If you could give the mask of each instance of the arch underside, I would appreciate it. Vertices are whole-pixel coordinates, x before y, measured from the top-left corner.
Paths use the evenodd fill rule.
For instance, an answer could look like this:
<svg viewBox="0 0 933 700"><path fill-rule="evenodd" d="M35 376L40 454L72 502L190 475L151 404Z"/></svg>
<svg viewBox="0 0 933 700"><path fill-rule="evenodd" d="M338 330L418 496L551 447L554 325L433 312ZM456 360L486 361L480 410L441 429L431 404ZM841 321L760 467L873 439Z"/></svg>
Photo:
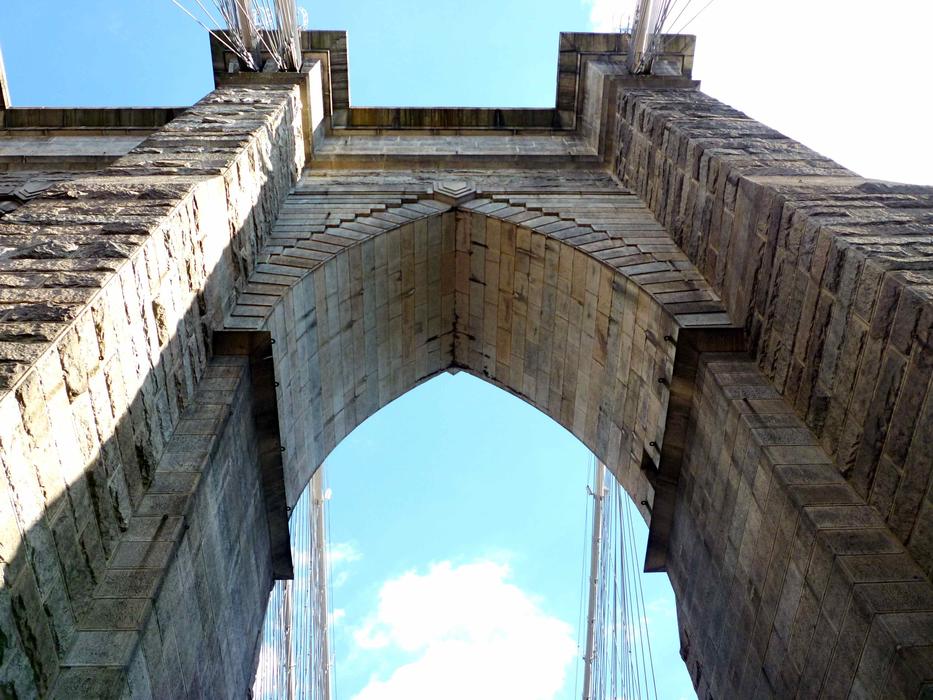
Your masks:
<svg viewBox="0 0 933 700"><path fill-rule="evenodd" d="M573 433L611 468L647 518L654 491L642 471L643 453L658 463L667 405L667 379L671 376L678 328L693 323L718 324L725 318L717 298L640 202L602 174L583 174L575 179L553 173L537 174L538 189L526 174L475 180L455 176L431 181L400 177L396 192L367 191L365 176L354 182L310 174L293 193L227 326L262 328L273 336L285 459L285 477L289 505L295 502L314 470L343 437L381 407L440 371L464 369L526 400ZM444 194L452 180L469 192L462 202Z"/></svg>

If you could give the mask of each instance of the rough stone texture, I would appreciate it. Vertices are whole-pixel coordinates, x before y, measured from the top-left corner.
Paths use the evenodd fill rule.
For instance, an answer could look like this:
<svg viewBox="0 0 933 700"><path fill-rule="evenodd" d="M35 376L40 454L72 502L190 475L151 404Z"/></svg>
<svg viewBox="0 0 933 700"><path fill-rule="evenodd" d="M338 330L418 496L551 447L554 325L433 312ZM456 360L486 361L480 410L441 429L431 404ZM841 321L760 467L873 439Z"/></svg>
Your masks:
<svg viewBox="0 0 933 700"><path fill-rule="evenodd" d="M293 184L303 150L296 147L297 90L261 88L218 90L104 171L60 184L0 219L0 371L2 375L0 454L3 468L0 504L3 588L0 597L0 628L4 641L0 669L4 690L25 698L48 693L80 632L78 626L112 558L121 556L121 543L141 507L181 415L194 396L209 355L209 332L231 305L285 193Z"/></svg>
<svg viewBox="0 0 933 700"><path fill-rule="evenodd" d="M933 357L930 330L933 323L933 188L864 180L801 145L697 91L622 90L617 107L618 153L612 169L648 204L723 299L734 321L747 327L760 367L816 434L840 471L866 501L876 508L929 575L933 570L933 501L931 497L933 402L930 386Z"/></svg>
<svg viewBox="0 0 933 700"><path fill-rule="evenodd" d="M82 614L78 615L76 637L64 659L52 696L64 700L79 697L119 698L244 697L252 679L255 631L261 624L271 580L268 532L259 476L256 433L250 404L250 385L246 358L217 357L208 364L194 397L168 443L150 485L121 536ZM109 681L96 695L88 689L104 677Z"/></svg>
<svg viewBox="0 0 933 700"><path fill-rule="evenodd" d="M37 197L54 185L73 179L77 176L75 172L50 170L16 170L12 171L0 171L0 220L6 214L10 213L27 202Z"/></svg>
<svg viewBox="0 0 933 700"><path fill-rule="evenodd" d="M839 474L811 432L750 359L741 355L705 355L698 374L690 436L680 480L669 573L675 590L682 627L682 654L701 697L862 697L917 698L933 691L933 612L933 586L884 521Z"/></svg>
<svg viewBox="0 0 933 700"><path fill-rule="evenodd" d="M236 694L249 681L274 546L262 454L285 458L278 484L292 504L326 454L365 417L438 371L469 371L523 398L569 429L610 466L648 519L677 593L684 658L703 697L921 697L931 692L933 528L930 373L931 191L867 181L698 92L690 78L692 38L670 38L667 48L681 75L632 77L622 68L627 39L619 36L562 36L557 106L549 111L351 109L344 32L310 32L301 37L305 59L319 69L325 123L304 144L299 88L263 85L261 73L219 89L100 172L57 183L32 198L16 193L35 176L6 175L0 234L0 534L0 694L73 696ZM281 441L258 438L260 457L249 453L250 410L272 416L272 387L246 389L243 360L210 358L210 331L224 328L235 337L272 340ZM686 337L741 341L745 328L753 356L707 356ZM228 57L214 45L214 73L228 70ZM318 158L297 182L305 152Z"/></svg>

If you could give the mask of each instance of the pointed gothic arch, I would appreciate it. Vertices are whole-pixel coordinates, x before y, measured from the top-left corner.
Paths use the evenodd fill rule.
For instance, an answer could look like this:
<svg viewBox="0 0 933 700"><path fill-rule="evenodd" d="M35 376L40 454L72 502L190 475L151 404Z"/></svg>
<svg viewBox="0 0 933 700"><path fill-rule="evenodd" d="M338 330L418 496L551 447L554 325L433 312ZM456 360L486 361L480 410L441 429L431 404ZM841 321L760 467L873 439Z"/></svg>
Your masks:
<svg viewBox="0 0 933 700"><path fill-rule="evenodd" d="M316 228L305 210L305 231L297 234L287 205L279 224L291 234L281 246L274 235L226 326L268 331L273 338L283 441L287 500L293 505L317 467L346 434L381 407L441 371L468 371L525 400L574 434L611 468L648 521L656 490L646 465L659 466L679 332L697 322L729 328L719 300L688 262L664 259L663 245L655 253L644 240L657 225L642 204L616 186L597 195L562 191L480 196L464 182L460 190L440 184L422 196L318 195L315 203L336 221ZM302 203L291 200L297 214ZM302 256L312 250L317 260Z"/></svg>

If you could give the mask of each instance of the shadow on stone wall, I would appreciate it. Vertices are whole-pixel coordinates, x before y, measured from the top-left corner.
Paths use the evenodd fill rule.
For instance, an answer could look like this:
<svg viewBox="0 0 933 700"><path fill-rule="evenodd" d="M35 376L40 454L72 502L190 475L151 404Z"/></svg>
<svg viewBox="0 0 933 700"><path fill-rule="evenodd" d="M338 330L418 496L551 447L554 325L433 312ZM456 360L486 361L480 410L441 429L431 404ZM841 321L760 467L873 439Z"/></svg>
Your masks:
<svg viewBox="0 0 933 700"><path fill-rule="evenodd" d="M0 256L8 305L0 318L7 395L0 400L0 454L4 470L0 498L0 697L182 696L186 692L232 696L248 685L254 661L254 640L272 577L267 566L241 567L244 557L268 558L268 539L250 415L248 369L243 358L210 360L210 335L244 283L265 233L296 176L296 143L301 143L297 89L253 87L218 90L103 172L62 184L3 219L0 229L6 248ZM237 567L253 572L253 580L224 576ZM222 624L241 634L218 633ZM209 483L211 497L197 495Z"/></svg>

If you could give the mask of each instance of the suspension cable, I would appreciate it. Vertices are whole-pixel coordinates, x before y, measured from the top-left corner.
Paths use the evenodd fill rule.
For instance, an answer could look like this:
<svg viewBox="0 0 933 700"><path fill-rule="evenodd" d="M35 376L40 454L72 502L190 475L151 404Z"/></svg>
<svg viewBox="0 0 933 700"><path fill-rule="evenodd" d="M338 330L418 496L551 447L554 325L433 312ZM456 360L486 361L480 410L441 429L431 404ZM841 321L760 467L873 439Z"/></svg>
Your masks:
<svg viewBox="0 0 933 700"><path fill-rule="evenodd" d="M633 504L617 480L599 463L594 471L591 492L593 499L593 525L590 545L591 563L590 597L584 672L583 700L657 700L658 696L647 620L642 577L632 515Z"/></svg>

